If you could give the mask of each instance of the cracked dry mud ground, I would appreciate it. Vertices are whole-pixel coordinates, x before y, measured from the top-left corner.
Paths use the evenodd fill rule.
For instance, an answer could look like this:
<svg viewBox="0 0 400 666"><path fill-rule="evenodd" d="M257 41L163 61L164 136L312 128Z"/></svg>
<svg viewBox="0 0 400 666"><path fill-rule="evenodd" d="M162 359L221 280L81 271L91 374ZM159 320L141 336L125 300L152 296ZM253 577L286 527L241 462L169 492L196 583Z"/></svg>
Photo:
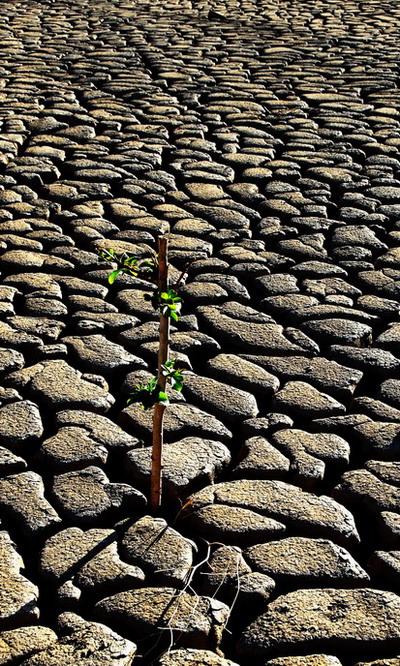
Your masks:
<svg viewBox="0 0 400 666"><path fill-rule="evenodd" d="M400 94L398 86L400 9L395 1L155 0L44 1L1 2L0 254L0 663L4 666L119 666L156 664L160 666L400 666ZM188 371L182 396L176 395L166 417L163 516L150 517L147 507L150 417L136 405L126 406L127 393L154 369L158 321L142 297L149 284L123 275L110 287L109 268L97 258L100 247L146 255L163 233L168 233L173 273L191 261L183 291L184 314L171 334L173 353Z"/></svg>

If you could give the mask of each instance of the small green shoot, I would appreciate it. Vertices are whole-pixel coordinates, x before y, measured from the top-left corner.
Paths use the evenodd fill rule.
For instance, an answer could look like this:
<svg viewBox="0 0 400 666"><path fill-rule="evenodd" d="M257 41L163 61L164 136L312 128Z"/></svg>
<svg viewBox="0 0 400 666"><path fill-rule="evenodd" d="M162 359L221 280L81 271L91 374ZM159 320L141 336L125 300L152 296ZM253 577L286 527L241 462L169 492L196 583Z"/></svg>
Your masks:
<svg viewBox="0 0 400 666"><path fill-rule="evenodd" d="M184 379L183 374L184 370L180 368L175 368L176 359L165 361L165 363L162 366L162 374L170 381L172 388L179 392L183 389L183 381Z"/></svg>
<svg viewBox="0 0 400 666"><path fill-rule="evenodd" d="M144 257L138 257L134 255L129 255L127 252L117 253L112 249L100 249L98 254L99 258L111 262L117 263L118 267L108 277L109 284L113 284L119 273L126 273L135 277L139 277L156 283L157 281L158 259L156 253L152 258Z"/></svg>
<svg viewBox="0 0 400 666"><path fill-rule="evenodd" d="M182 300L174 289L170 289L166 292L160 293L159 298L159 306L163 315L163 316L172 318L176 323L179 319L178 314L179 316L181 309Z"/></svg>
<svg viewBox="0 0 400 666"><path fill-rule="evenodd" d="M166 406L170 404L168 395L165 391L161 390L156 377L152 377L147 384L139 384L135 386L133 391L129 395L127 402L129 404L137 402L141 403L142 409L147 410L151 408L157 403ZM180 368L175 368L176 359L166 361L161 367L161 374L170 383L171 387L177 391L182 392L184 376L183 377L184 370Z"/></svg>

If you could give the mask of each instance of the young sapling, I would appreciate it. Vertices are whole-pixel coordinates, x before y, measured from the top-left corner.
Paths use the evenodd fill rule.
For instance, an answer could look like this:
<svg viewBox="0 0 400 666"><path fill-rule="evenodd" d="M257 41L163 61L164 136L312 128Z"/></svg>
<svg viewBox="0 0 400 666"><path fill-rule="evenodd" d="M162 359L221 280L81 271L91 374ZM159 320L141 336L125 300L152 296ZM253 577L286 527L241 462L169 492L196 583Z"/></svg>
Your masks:
<svg viewBox="0 0 400 666"><path fill-rule="evenodd" d="M152 511L157 513L161 505L162 471L162 454L164 434L163 422L165 409L169 404L167 389L167 384L177 391L181 391L183 384L183 370L175 366L176 361L169 358L170 346L170 321L178 322L182 304L182 300L178 293L179 286L186 272L185 269L173 287L169 287L168 272L168 242L166 236L159 236L158 241L158 252L149 258L143 258L132 256L125 252L117 254L113 249L100 249L99 254L100 258L117 264L117 268L112 271L108 277L109 284L113 284L120 273L126 273L133 276L142 278L153 283L156 287L151 294L145 294L144 299L150 302L155 310L160 313L159 328L157 373L147 384L138 384L128 397L128 404L134 402L140 402L143 409L153 409L152 446L150 490L149 504Z"/></svg>

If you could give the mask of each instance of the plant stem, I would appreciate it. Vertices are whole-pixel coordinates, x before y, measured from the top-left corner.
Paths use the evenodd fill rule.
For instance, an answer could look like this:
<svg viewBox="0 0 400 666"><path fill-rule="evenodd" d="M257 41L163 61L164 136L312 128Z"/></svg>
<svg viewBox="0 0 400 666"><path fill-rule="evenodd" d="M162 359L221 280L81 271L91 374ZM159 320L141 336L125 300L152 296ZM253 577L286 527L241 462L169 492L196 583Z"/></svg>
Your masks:
<svg viewBox="0 0 400 666"><path fill-rule="evenodd" d="M162 458L163 436L163 421L165 406L156 402L154 406L153 417L152 448L151 482L150 493L150 507L153 512L157 512L161 505ZM166 384L166 377L162 373L162 367L168 359L169 353L169 342L170 320L160 312L158 364L157 384L161 391L165 392ZM158 260L159 264L158 273L158 290L159 294L168 291L168 281L167 238L160 236L158 239Z"/></svg>

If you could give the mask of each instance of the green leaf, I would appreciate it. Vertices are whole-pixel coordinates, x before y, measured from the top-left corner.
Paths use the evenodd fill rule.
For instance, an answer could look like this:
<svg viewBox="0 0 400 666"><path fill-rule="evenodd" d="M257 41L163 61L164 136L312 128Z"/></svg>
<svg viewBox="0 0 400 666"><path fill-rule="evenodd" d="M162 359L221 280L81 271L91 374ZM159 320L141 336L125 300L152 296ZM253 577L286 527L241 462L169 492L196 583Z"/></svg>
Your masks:
<svg viewBox="0 0 400 666"><path fill-rule="evenodd" d="M178 295L178 293L173 289L169 289L168 291L168 295L170 299L170 300L175 301L175 300L180 301L181 299Z"/></svg>
<svg viewBox="0 0 400 666"><path fill-rule="evenodd" d="M98 254L99 258L109 262L114 261L115 254L115 250L99 249Z"/></svg>
<svg viewBox="0 0 400 666"><path fill-rule="evenodd" d="M146 268L151 268L152 270L155 266L155 262L149 259L143 259L145 260L141 260L138 262L140 266L142 266Z"/></svg>
<svg viewBox="0 0 400 666"><path fill-rule="evenodd" d="M162 405L166 407L169 406L170 403L168 397L166 393L162 391L159 391L158 396L157 402Z"/></svg>
<svg viewBox="0 0 400 666"><path fill-rule="evenodd" d="M183 385L183 383L179 381L174 380L172 384L172 388L179 392L182 391Z"/></svg>
<svg viewBox="0 0 400 666"><path fill-rule="evenodd" d="M170 310L170 315L171 319L172 319L177 322L178 322L179 318L175 311Z"/></svg>
<svg viewBox="0 0 400 666"><path fill-rule="evenodd" d="M108 277L108 281L111 285L114 283L117 276L121 271L121 269L115 269Z"/></svg>
<svg viewBox="0 0 400 666"><path fill-rule="evenodd" d="M156 388L157 382L157 378L155 377L153 377L149 382L147 386L147 390L152 391Z"/></svg>

